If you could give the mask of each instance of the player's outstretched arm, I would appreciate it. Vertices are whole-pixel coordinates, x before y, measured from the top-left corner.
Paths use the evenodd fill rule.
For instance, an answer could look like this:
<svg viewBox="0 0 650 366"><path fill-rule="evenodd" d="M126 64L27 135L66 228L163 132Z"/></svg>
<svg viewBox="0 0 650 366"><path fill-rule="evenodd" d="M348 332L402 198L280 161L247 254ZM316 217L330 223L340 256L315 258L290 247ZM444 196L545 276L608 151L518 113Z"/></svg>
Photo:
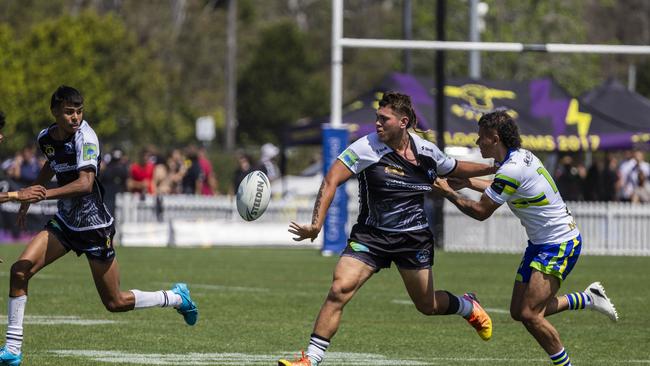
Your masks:
<svg viewBox="0 0 650 366"><path fill-rule="evenodd" d="M484 164L458 160L456 168L449 174L450 177L467 178L483 176L490 175L496 173L497 167Z"/></svg>
<svg viewBox="0 0 650 366"><path fill-rule="evenodd" d="M473 189L474 191L483 192L491 185L492 181L478 178L461 178L451 177L447 179L447 182L452 189L456 191L463 188Z"/></svg>
<svg viewBox="0 0 650 366"><path fill-rule="evenodd" d="M57 199L71 197L88 194L92 192L95 176L95 171L91 169L84 169L79 171L79 177L74 181L60 187L47 190L47 199Z"/></svg>
<svg viewBox="0 0 650 366"><path fill-rule="evenodd" d="M437 178L433 185L434 192L442 195L459 208L460 211L477 220L482 221L490 217L495 210L500 206L484 193L479 202L463 198L448 185L446 179L441 178Z"/></svg>
<svg viewBox="0 0 650 366"><path fill-rule="evenodd" d="M337 187L346 181L352 176L352 172L340 161L336 160L328 172L321 185L317 195L312 216L312 220L311 224L299 224L292 221L289 227L289 232L295 235L294 240L299 241L310 238L313 242L318 235L324 223L324 219L334 197Z"/></svg>

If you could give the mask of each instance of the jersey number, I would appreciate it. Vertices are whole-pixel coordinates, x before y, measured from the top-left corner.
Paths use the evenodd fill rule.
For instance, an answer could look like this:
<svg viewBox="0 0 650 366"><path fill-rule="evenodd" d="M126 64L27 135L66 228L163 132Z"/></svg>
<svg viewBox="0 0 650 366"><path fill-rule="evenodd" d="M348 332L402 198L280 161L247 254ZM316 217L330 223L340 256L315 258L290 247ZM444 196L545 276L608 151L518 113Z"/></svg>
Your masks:
<svg viewBox="0 0 650 366"><path fill-rule="evenodd" d="M538 174L543 175L546 180L547 180L554 192L555 193L559 192L558 191L558 189L554 181L547 170L543 167L539 167L537 170Z"/></svg>

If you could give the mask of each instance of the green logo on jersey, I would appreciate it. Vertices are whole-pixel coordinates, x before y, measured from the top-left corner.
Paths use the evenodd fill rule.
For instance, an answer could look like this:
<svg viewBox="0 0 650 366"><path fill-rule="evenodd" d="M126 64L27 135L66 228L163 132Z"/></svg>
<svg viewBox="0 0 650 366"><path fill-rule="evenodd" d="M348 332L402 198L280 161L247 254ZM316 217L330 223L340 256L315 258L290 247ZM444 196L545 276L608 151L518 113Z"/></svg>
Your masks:
<svg viewBox="0 0 650 366"><path fill-rule="evenodd" d="M83 154L83 160L87 160L96 159L98 155L98 152L97 145L89 143L87 144L83 144L82 152Z"/></svg>
<svg viewBox="0 0 650 366"><path fill-rule="evenodd" d="M347 149L340 155L339 159L349 168L353 166L359 159L358 155L351 150Z"/></svg>

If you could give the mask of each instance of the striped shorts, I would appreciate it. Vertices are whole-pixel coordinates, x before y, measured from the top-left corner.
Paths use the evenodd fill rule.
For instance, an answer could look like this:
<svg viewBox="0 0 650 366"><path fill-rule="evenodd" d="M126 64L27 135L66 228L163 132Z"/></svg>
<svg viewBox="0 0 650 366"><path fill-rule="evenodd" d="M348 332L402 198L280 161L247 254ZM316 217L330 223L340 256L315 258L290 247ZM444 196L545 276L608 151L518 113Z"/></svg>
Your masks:
<svg viewBox="0 0 650 366"><path fill-rule="evenodd" d="M516 275L515 281L528 283L533 269L537 270L543 273L555 276L562 282L572 270L576 263L579 257L582 245L582 239L580 235L565 242L534 245L529 241Z"/></svg>

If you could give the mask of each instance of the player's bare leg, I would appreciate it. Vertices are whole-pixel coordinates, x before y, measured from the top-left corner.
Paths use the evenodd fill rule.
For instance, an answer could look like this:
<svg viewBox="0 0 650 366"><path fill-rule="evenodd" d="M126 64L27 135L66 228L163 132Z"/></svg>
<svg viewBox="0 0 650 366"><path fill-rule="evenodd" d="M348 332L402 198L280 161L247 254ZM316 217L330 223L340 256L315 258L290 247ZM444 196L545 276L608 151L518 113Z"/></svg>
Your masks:
<svg viewBox="0 0 650 366"><path fill-rule="evenodd" d="M410 297L419 312L425 315L445 315L456 314L460 315L467 320L477 331L480 337L484 340L490 340L492 332L492 323L490 317L482 308L474 296L469 294L459 297L447 291L441 290L436 291L434 285L433 272L431 268L419 269L400 269L400 273L403 279L405 286Z"/></svg>
<svg viewBox="0 0 650 366"><path fill-rule="evenodd" d="M286 366L317 366L323 359L325 351L329 345L329 341L336 333L338 329L343 309L361 287L374 273L375 269L356 259L348 256L342 256L334 269L333 280L329 292L316 320L307 351L301 358L293 361L283 360L279 360L278 364Z"/></svg>
<svg viewBox="0 0 650 366"><path fill-rule="evenodd" d="M556 304L555 296L560 286L560 282L557 277L533 270L530 279L528 283L519 282L515 282L511 304L510 312L513 319L521 322L547 353L555 365L558 362L563 365L570 365L569 357L564 348L561 342L559 334L552 324L545 319L546 306L550 303Z"/></svg>
<svg viewBox="0 0 650 366"><path fill-rule="evenodd" d="M65 248L54 235L46 231L42 231L32 239L18 259L11 267L10 286L8 305L8 321L5 345L0 350L0 363L4 365L19 366L22 360L23 324L24 314L27 298L29 280L39 271L62 256L67 252Z"/></svg>
<svg viewBox="0 0 650 366"><path fill-rule="evenodd" d="M189 290L185 284L180 283L175 285L172 289L167 291L163 290L151 292L146 292L138 290L120 291L120 279L119 266L117 260L102 261L90 259L88 261L90 266L94 281L102 302L108 311L113 312L121 312L133 310L138 308L161 307L174 307L181 314L188 325L193 325L197 322L198 312L196 305L191 299L189 295Z"/></svg>

